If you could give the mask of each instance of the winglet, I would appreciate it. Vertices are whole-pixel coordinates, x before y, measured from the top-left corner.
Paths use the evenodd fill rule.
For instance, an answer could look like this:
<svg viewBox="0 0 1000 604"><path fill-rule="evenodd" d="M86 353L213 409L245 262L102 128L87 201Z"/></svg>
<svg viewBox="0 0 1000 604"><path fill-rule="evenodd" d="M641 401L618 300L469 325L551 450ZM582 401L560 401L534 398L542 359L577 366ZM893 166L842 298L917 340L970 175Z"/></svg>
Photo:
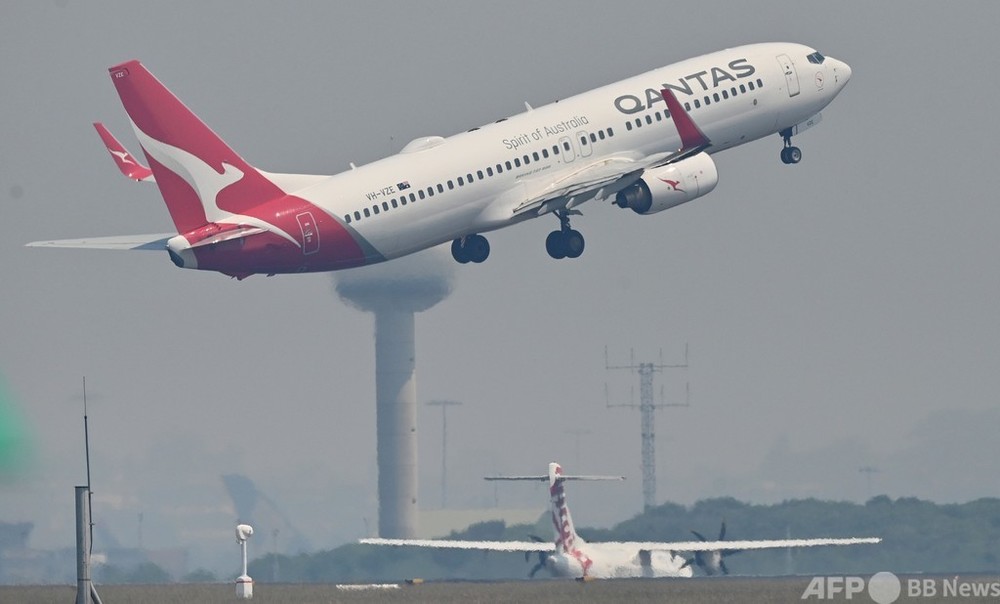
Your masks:
<svg viewBox="0 0 1000 604"><path fill-rule="evenodd" d="M670 89L665 88L660 91L663 98L667 105L670 115L681 138L683 148L677 153L685 155L696 153L708 147L711 143L710 139L704 134L685 110Z"/></svg>
<svg viewBox="0 0 1000 604"><path fill-rule="evenodd" d="M139 163L107 129L100 121L93 124L108 151L111 155L122 174L131 179L138 181L155 182L152 171L147 167Z"/></svg>

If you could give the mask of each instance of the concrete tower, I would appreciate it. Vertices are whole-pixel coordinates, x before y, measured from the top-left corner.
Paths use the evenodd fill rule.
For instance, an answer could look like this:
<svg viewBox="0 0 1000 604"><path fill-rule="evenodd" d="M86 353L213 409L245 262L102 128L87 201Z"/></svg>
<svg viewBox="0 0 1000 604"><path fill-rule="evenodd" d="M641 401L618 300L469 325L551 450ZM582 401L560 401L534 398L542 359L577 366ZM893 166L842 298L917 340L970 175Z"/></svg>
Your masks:
<svg viewBox="0 0 1000 604"><path fill-rule="evenodd" d="M417 532L417 404L415 366L415 313L427 310L448 296L452 288L453 264L450 257L436 248L431 250L383 264L339 273L336 278L336 289L341 298L356 308L374 314L376 369L376 406L379 524L379 536L386 538L414 538Z"/></svg>

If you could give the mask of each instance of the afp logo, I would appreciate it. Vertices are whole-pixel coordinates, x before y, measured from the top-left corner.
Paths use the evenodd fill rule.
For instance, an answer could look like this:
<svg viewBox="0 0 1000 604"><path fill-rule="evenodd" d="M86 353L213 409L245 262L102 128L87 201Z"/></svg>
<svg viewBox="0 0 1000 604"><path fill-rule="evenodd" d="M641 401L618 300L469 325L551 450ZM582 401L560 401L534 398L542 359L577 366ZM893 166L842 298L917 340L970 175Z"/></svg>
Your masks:
<svg viewBox="0 0 1000 604"><path fill-rule="evenodd" d="M802 600L816 599L823 600L843 599L847 600L862 599L866 590L870 599L877 604L891 604L899 598L901 591L901 583L898 577L890 572L879 572L866 581L863 577L855 576L823 576L813 577L801 596Z"/></svg>

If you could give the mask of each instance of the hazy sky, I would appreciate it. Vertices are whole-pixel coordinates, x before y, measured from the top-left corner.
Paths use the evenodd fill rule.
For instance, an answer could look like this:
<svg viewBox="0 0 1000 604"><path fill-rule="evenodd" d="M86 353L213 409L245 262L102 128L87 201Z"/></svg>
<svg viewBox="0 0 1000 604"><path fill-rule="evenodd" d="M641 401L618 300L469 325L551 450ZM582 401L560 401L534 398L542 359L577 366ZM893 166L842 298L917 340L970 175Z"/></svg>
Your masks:
<svg viewBox="0 0 1000 604"><path fill-rule="evenodd" d="M449 412L450 504L462 507L492 506L495 493L483 474L543 472L550 459L582 472L626 474L627 483L574 489L572 504L579 525L609 525L642 510L638 411L605 408L605 382L614 402L627 402L634 375L604 371L605 345L614 364L637 360L676 362L690 344L690 370L657 377L669 398L691 388L691 408L662 410L657 417L658 499L685 503L722 494L761 503L805 496L863 501L869 494L861 466L872 466L871 491L945 502L1000 495L994 460L1000 458L998 275L1000 170L995 166L999 56L993 46L1000 5L994 2L682 2L326 3L81 2L7 2L0 10L0 248L0 370L34 439L33 464L0 482L0 521L34 521L33 547L71 547L74 485L84 482L81 379L88 378L96 518L125 545L136 545L138 513L143 512L145 547L181 546L237 554L230 535L233 511L218 476L236 471L250 476L320 548L361 536L376 513L372 318L339 302L330 273L231 280L219 274L176 269L165 254L24 248L33 240L169 231L172 225L156 188L123 180L90 125L102 120L134 151L137 146L106 67L137 57L250 162L272 172L333 173L380 158L418 136L451 134L649 69L724 47L760 41L800 41L851 64L854 77L816 128L795 139L805 158L797 167L780 163L778 136L716 155L722 181L709 197L648 218L593 201L573 223L587 238L587 251L576 261L553 261L544 252L544 236L557 225L550 216L489 235L493 252L486 264L457 267L454 295L418 318L418 400L453 399L465 404ZM420 409L421 497L424 507L439 506L440 411ZM527 485L499 489L501 505L543 508L545 490Z"/></svg>

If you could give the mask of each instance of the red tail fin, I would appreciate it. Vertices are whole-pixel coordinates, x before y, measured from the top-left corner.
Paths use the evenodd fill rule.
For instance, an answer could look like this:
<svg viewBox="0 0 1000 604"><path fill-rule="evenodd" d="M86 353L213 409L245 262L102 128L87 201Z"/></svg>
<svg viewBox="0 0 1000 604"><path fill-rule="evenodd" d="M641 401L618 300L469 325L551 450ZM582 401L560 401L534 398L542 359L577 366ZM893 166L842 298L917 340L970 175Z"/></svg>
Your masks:
<svg viewBox="0 0 1000 604"><path fill-rule="evenodd" d="M183 233L237 214L244 214L248 209L284 194L282 190L245 161L209 128L138 61L130 61L109 69L113 83L129 116L178 232Z"/></svg>

